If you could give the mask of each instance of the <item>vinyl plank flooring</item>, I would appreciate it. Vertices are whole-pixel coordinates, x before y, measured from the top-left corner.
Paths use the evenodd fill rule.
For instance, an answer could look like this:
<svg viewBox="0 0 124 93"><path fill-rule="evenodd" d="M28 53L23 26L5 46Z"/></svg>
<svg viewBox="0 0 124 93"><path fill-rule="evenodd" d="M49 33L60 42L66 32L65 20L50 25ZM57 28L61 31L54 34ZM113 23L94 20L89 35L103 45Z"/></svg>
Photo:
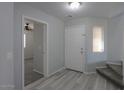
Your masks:
<svg viewBox="0 0 124 93"><path fill-rule="evenodd" d="M70 70L66 69L67 70L64 70L55 74L48 78L47 78L39 84L33 88L31 89L46 90L116 90L120 89L120 88L104 78L96 73L95 74L91 74L87 75L80 72Z"/></svg>
<svg viewBox="0 0 124 93"><path fill-rule="evenodd" d="M69 79L70 78L73 76L75 76L73 75L77 73L74 73L71 71L69 72L61 78L59 79L51 85L53 88L57 90L63 88L61 87L65 86L65 84Z"/></svg>
<svg viewBox="0 0 124 93"><path fill-rule="evenodd" d="M80 90L82 88L82 84L86 83L84 82L87 78L87 75L81 74L81 75L77 80L73 87L70 89L75 90Z"/></svg>
<svg viewBox="0 0 124 93"><path fill-rule="evenodd" d="M97 75L96 83L95 84L95 88L93 89L98 90L106 90L106 79L99 75Z"/></svg>
<svg viewBox="0 0 124 93"><path fill-rule="evenodd" d="M120 88L113 84L111 81L107 80L106 81L106 89L109 90L120 90Z"/></svg>
<svg viewBox="0 0 124 93"><path fill-rule="evenodd" d="M86 90L93 90L94 88L94 83L95 85L97 75L95 74L91 74L88 78L88 82L86 84L84 88Z"/></svg>
<svg viewBox="0 0 124 93"><path fill-rule="evenodd" d="M88 75L84 75L81 85L79 87L80 90L85 90L86 85L88 82L89 76Z"/></svg>
<svg viewBox="0 0 124 93"><path fill-rule="evenodd" d="M64 82L63 80L61 86L60 85L57 89L65 90L66 89L64 88L69 89L68 86L70 85L67 85L71 82L72 85L74 83L72 82L74 78L79 74L77 73L73 73L70 75L66 78L65 78Z"/></svg>
<svg viewBox="0 0 124 93"><path fill-rule="evenodd" d="M80 79L81 73L80 72L78 73L71 79L70 79L66 85L66 86L63 87L63 90L67 90L72 89L75 85L78 79L79 77Z"/></svg>
<svg viewBox="0 0 124 93"><path fill-rule="evenodd" d="M39 80L39 79L44 77L45 76L34 71L33 70L33 59L26 59L24 63L25 63L25 77L24 82L25 80L25 86L26 86L38 80Z"/></svg>
<svg viewBox="0 0 124 93"><path fill-rule="evenodd" d="M58 73L50 77L45 80L39 85L37 85L39 86L35 88L38 89L44 89L45 91L45 87L49 86L50 84L55 82L55 80L62 78L64 75L68 73L67 69L66 71L65 69L62 73Z"/></svg>

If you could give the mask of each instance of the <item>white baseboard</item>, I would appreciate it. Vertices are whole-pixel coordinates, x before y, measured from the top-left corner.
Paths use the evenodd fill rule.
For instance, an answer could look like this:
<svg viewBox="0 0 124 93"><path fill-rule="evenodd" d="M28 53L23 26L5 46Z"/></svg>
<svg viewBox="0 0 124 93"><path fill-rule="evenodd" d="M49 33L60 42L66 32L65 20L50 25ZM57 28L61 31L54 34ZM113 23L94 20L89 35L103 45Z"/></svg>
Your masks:
<svg viewBox="0 0 124 93"><path fill-rule="evenodd" d="M29 57L31 58L24 58L24 60L33 60L33 57Z"/></svg>
<svg viewBox="0 0 124 93"><path fill-rule="evenodd" d="M33 71L38 73L44 75L43 73L35 69L33 69Z"/></svg>
<svg viewBox="0 0 124 93"><path fill-rule="evenodd" d="M49 78L51 76L58 72L60 72L60 71L65 69L65 67L63 67L54 72L48 75Z"/></svg>
<svg viewBox="0 0 124 93"><path fill-rule="evenodd" d="M14 90L15 88L15 86L13 85L0 85L0 90Z"/></svg>
<svg viewBox="0 0 124 93"><path fill-rule="evenodd" d="M101 68L105 68L107 66L100 66L95 68L98 68L96 69Z"/></svg>
<svg viewBox="0 0 124 93"><path fill-rule="evenodd" d="M92 74L96 74L96 72L82 72L87 75Z"/></svg>

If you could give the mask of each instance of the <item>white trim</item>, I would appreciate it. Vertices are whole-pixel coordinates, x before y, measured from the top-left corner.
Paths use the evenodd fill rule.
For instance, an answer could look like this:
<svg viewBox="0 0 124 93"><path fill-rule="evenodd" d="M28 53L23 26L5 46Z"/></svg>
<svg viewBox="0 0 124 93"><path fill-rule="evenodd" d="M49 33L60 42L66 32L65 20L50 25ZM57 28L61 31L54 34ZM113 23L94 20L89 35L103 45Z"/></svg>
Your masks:
<svg viewBox="0 0 124 93"><path fill-rule="evenodd" d="M23 15L21 15L25 18L30 19L37 22L48 25L48 23L44 21L31 17Z"/></svg>
<svg viewBox="0 0 124 93"><path fill-rule="evenodd" d="M26 17L22 16L22 40L21 38L22 42L21 40L22 44L21 48L22 47L21 49L23 50L20 52L22 52L21 56L22 54L22 74L21 72L22 76L22 89L24 89L24 18Z"/></svg>
<svg viewBox="0 0 124 93"><path fill-rule="evenodd" d="M56 73L61 71L62 70L66 69L67 68L63 67L54 72L48 75L48 77L49 77L55 74Z"/></svg>
<svg viewBox="0 0 124 93"><path fill-rule="evenodd" d="M92 74L96 74L96 72L82 72L87 75Z"/></svg>
<svg viewBox="0 0 124 93"><path fill-rule="evenodd" d="M98 68L96 69L101 68L106 68L106 66L100 66L95 68Z"/></svg>
<svg viewBox="0 0 124 93"><path fill-rule="evenodd" d="M33 71L38 73L44 75L44 74L36 69L33 69Z"/></svg>
<svg viewBox="0 0 124 93"><path fill-rule="evenodd" d="M44 69L43 67L44 75L44 77L47 77L48 75L48 59L47 61L48 55L47 57L48 51L48 23L47 23L43 21L41 21L37 19L30 17L22 15L22 47L21 45L22 49L21 47L22 51L21 50L22 54L22 89L25 89L24 82L24 19L29 19L35 21L39 23L45 24L45 29L43 37L45 34L44 41L45 39L44 44L44 48L45 46L44 53L45 51L44 60L44 67L43 65Z"/></svg>
<svg viewBox="0 0 124 93"><path fill-rule="evenodd" d="M15 86L13 85L0 85L0 90L14 90L15 88Z"/></svg>
<svg viewBox="0 0 124 93"><path fill-rule="evenodd" d="M34 58L32 57L28 58L24 58L24 60L32 60Z"/></svg>

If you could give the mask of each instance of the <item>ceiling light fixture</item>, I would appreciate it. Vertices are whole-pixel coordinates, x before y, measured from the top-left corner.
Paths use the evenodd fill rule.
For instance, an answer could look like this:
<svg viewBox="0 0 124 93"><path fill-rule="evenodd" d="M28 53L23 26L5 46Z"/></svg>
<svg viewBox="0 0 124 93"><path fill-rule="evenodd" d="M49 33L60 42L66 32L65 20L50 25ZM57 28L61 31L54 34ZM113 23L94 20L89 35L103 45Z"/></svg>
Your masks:
<svg viewBox="0 0 124 93"><path fill-rule="evenodd" d="M71 9L78 9L81 4L80 2L70 2L69 5Z"/></svg>
<svg viewBox="0 0 124 93"><path fill-rule="evenodd" d="M24 29L27 31L32 31L34 28L34 24L32 23L25 23Z"/></svg>

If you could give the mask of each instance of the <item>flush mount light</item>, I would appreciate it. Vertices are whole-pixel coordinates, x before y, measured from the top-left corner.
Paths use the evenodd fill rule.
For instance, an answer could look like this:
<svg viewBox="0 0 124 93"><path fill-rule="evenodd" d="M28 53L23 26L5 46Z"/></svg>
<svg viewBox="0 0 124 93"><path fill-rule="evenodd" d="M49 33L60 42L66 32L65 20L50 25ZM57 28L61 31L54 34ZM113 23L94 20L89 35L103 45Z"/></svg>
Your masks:
<svg viewBox="0 0 124 93"><path fill-rule="evenodd" d="M32 31L34 28L34 24L32 23L25 23L25 28L23 28L27 31Z"/></svg>
<svg viewBox="0 0 124 93"><path fill-rule="evenodd" d="M71 9L78 9L81 4L80 2L70 2L69 5Z"/></svg>

